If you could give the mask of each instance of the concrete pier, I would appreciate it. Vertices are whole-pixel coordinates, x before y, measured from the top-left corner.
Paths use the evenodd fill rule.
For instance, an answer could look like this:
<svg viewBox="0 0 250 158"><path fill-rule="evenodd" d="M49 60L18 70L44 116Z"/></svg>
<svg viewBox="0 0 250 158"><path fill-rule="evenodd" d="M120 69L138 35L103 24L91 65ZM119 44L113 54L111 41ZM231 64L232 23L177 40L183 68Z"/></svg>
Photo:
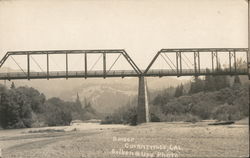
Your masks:
<svg viewBox="0 0 250 158"><path fill-rule="evenodd" d="M148 97L148 90L146 80L143 76L139 77L139 82L138 93L138 97L137 114L137 122L138 124L148 122L150 122L149 106Z"/></svg>

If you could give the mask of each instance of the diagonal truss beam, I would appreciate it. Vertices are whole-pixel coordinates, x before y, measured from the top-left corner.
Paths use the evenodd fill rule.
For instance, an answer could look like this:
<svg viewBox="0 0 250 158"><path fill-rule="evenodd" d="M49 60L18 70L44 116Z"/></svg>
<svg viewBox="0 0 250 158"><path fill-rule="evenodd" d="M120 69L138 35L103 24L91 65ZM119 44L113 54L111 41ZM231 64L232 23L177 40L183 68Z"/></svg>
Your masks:
<svg viewBox="0 0 250 158"><path fill-rule="evenodd" d="M124 53L122 53L125 58L128 62L133 68L137 73L139 75L143 73L141 71L138 67L126 52L125 50L121 51Z"/></svg>
<svg viewBox="0 0 250 158"><path fill-rule="evenodd" d="M2 66L10 55L9 55L8 51L2 59L1 58L0 65L0 69Z"/></svg>

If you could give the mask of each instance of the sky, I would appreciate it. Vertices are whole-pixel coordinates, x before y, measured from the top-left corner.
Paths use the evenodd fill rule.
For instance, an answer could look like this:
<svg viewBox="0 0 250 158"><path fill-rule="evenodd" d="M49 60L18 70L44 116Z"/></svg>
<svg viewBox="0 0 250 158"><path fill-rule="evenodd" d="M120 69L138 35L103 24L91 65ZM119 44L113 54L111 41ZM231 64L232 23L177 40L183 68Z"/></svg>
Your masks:
<svg viewBox="0 0 250 158"><path fill-rule="evenodd" d="M93 49L125 49L131 57L141 69L145 69L156 53L163 48L247 48L248 37L247 30L247 2L244 0L159 0L155 1L151 0L81 0L0 0L0 58L2 58L7 51L30 50ZM37 60L43 63L41 58L36 57ZM75 63L80 58L74 57ZM24 65L24 61L20 59L20 63ZM206 62L205 57L202 62Z"/></svg>

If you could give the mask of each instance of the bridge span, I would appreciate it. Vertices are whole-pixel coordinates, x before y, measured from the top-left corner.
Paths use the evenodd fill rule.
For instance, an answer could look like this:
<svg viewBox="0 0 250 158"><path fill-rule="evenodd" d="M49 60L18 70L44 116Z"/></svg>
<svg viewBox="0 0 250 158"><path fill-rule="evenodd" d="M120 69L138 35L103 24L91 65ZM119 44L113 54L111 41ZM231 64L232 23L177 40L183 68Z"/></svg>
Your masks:
<svg viewBox="0 0 250 158"><path fill-rule="evenodd" d="M31 79L70 78L91 78L95 77L99 78L114 77L138 77L142 76L151 77L176 76L190 76L213 75L249 75L248 48L193 48L191 49L162 49L157 53L149 64L146 69L140 69L124 49L99 50L57 50L35 51L17 51L7 52L0 62L0 68L9 60L13 60L21 70L17 72L0 72L0 80ZM68 56L74 54L84 54L84 68L80 71L69 70L69 63ZM54 55L57 54L65 55L65 61L60 61L65 63L65 71L56 71L50 70L50 55ZM37 61L34 61L42 71L32 71L30 61L33 60L32 55L46 56L46 71L43 70ZM100 58L94 63L102 62L102 70L94 70L88 67L89 55L93 54L100 54ZM112 70L113 66L117 63L118 59L123 57L132 68L131 70ZM17 56L26 56L26 67L22 68L14 58ZM106 58L107 54L114 54L118 55L109 68L107 68L107 60ZM166 68L156 69L152 68L152 67L160 57L164 62ZM239 54L243 54L243 62L240 66L237 62ZM221 57L222 58L227 61L226 66L222 68L220 64ZM211 67L201 67L201 62L205 62ZM206 54L206 61L202 61L200 57Z"/></svg>
<svg viewBox="0 0 250 158"><path fill-rule="evenodd" d="M139 79L137 114L138 123L147 122L150 120L149 110L147 98L147 89L146 82L144 78L145 77L184 76L220 75L248 75L250 79L250 72L249 53L247 48L194 48L190 49L162 49L158 51L147 67L146 69L140 69L124 49L97 50L56 50L34 51L15 51L7 52L0 61L0 80L42 79L65 78L91 78L96 77L96 78L119 77L138 77ZM85 67L79 71L74 71L69 69L69 64L68 55L81 54L85 57L83 61ZM59 61L65 63L65 69L62 71L54 71L50 69L50 55L61 55L65 56L65 61ZM5 72L1 71L2 66L9 60L13 60L16 65L21 69L17 72ZM112 69L119 59L122 58L129 64L132 69L130 70L114 70ZM33 55L45 56L46 60L45 62L46 70L43 69L38 62L34 60ZM93 54L98 54L99 56L98 60L90 68L88 65L90 59L89 56ZM24 68L14 59L18 56L25 56L26 60L25 63L26 67ZM107 55L118 55L108 68L107 66ZM165 67L160 69L154 68L155 63L160 59L164 62ZM31 67L31 59L39 67L41 71L33 71ZM101 70L95 70L91 69L99 62L101 62L102 68ZM221 59L227 60L222 67L221 63ZM239 59L240 54L244 56ZM203 66L205 62L207 65Z"/></svg>

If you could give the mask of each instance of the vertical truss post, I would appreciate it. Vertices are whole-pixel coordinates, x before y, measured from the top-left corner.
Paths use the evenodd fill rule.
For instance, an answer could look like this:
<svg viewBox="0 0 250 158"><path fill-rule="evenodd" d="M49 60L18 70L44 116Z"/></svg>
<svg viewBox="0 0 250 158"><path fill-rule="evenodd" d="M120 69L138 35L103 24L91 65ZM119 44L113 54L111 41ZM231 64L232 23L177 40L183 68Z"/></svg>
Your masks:
<svg viewBox="0 0 250 158"><path fill-rule="evenodd" d="M179 52L176 52L176 65L177 75L179 78Z"/></svg>
<svg viewBox="0 0 250 158"><path fill-rule="evenodd" d="M30 55L28 51L27 54L27 79L30 80Z"/></svg>
<svg viewBox="0 0 250 158"><path fill-rule="evenodd" d="M198 51L196 52L198 63L198 71L200 74L200 52Z"/></svg>
<svg viewBox="0 0 250 158"><path fill-rule="evenodd" d="M195 73L197 73L197 69L199 74L201 70L200 56L200 52L198 51L196 52L194 52L194 61Z"/></svg>
<svg viewBox="0 0 250 158"><path fill-rule="evenodd" d="M85 61L84 65L85 63L85 80L87 77L87 53L85 51L84 57Z"/></svg>
<svg viewBox="0 0 250 158"><path fill-rule="evenodd" d="M237 69L237 65L236 61L237 63L236 58L236 54L235 49L233 53L234 63L234 70L236 74Z"/></svg>
<svg viewBox="0 0 250 158"><path fill-rule="evenodd" d="M66 54L66 79L68 79L68 53L66 51L65 56Z"/></svg>
<svg viewBox="0 0 250 158"><path fill-rule="evenodd" d="M219 68L219 64L218 55L218 51L215 51L216 64L216 69L218 72Z"/></svg>
<svg viewBox="0 0 250 158"><path fill-rule="evenodd" d="M46 52L47 60L47 79L49 79L49 56L48 52Z"/></svg>
<svg viewBox="0 0 250 158"><path fill-rule="evenodd" d="M196 52L194 52L194 65L195 75L197 72L197 61L196 56L197 58Z"/></svg>
<svg viewBox="0 0 250 158"><path fill-rule="evenodd" d="M194 65L195 73L198 73L196 72L200 73L200 55L199 51L195 51L194 54Z"/></svg>
<svg viewBox="0 0 250 158"><path fill-rule="evenodd" d="M214 60L216 65L216 70L218 71L219 64L218 66L219 63L218 60L218 53L219 52L215 51L216 52L212 51L212 71L213 73L215 69Z"/></svg>
<svg viewBox="0 0 250 158"><path fill-rule="evenodd" d="M229 70L231 74L232 67L231 64L232 66L231 62L232 54L230 50L229 53Z"/></svg>
<svg viewBox="0 0 250 158"><path fill-rule="evenodd" d="M179 56L180 68L180 74L182 74L182 61L181 52L179 52Z"/></svg>
<svg viewBox="0 0 250 158"><path fill-rule="evenodd" d="M212 50L211 54L212 60L212 74L214 71L214 52Z"/></svg>
<svg viewBox="0 0 250 158"><path fill-rule="evenodd" d="M103 53L103 75L105 79L106 77L106 53Z"/></svg>

